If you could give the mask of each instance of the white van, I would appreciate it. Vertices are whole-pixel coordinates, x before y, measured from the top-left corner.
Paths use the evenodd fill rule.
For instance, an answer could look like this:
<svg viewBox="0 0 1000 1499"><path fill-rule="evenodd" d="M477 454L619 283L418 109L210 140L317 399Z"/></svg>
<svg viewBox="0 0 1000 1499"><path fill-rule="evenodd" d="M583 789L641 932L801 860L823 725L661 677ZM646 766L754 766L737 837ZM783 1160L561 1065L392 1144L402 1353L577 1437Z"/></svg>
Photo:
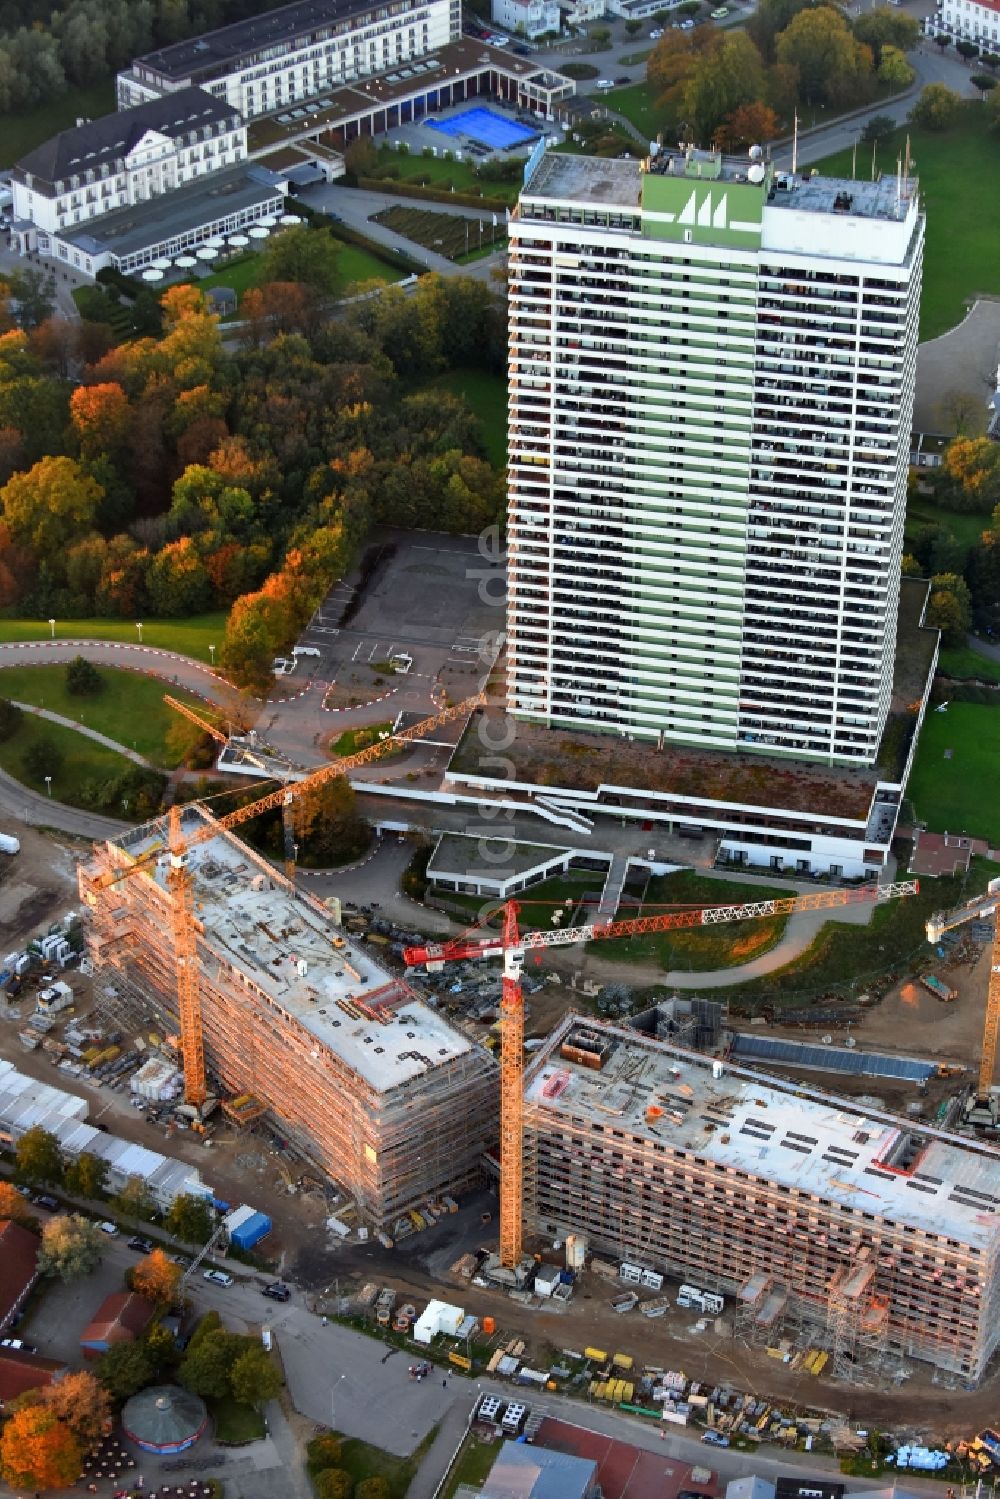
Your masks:
<svg viewBox="0 0 1000 1499"><path fill-rule="evenodd" d="M294 671L295 664L295 660L285 657L280 656L274 658L272 665L272 669L275 675L286 675Z"/></svg>
<svg viewBox="0 0 1000 1499"><path fill-rule="evenodd" d="M303 646L299 645L292 648L292 656L297 658L301 657L320 658L321 654L320 649L314 646Z"/></svg>

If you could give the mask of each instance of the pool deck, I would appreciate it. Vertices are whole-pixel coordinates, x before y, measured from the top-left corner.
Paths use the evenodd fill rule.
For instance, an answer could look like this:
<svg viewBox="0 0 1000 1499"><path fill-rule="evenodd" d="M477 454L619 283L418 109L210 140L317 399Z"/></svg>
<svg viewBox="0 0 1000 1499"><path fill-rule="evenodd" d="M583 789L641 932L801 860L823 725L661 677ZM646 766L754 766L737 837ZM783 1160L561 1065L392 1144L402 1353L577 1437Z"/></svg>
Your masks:
<svg viewBox="0 0 1000 1499"><path fill-rule="evenodd" d="M538 139L540 131L512 120L485 106L477 105L454 114L425 119L425 124L436 131L456 139L463 137L496 152L523 146Z"/></svg>

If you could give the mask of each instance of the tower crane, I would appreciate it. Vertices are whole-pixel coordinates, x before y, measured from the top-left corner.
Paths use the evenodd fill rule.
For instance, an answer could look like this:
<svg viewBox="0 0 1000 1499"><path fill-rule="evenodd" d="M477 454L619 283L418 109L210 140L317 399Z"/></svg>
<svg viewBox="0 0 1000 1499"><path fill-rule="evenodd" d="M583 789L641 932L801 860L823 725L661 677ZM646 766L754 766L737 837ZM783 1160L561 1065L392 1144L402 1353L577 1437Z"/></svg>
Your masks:
<svg viewBox="0 0 1000 1499"><path fill-rule="evenodd" d="M424 737L436 727L466 716L486 702L481 693L379 741L358 753L323 766L300 781L290 782L216 819L203 805L195 803L207 822L192 835L184 835L180 808L171 806L167 819L166 851L168 860L166 882L170 900L171 935L175 954L178 1014L186 1102L200 1108L207 1097L197 941L198 925L194 914L193 879L189 866L190 849L268 811L289 807L294 800L383 757L395 747ZM91 881L91 905L96 901L96 893L137 874L152 874L165 849L159 840L154 847L127 864L111 870ZM123 859L130 858L125 850L112 845Z"/></svg>
<svg viewBox="0 0 1000 1499"><path fill-rule="evenodd" d="M994 1078L1000 1028L1000 913L1000 877L989 881L987 893L966 903L949 913L936 913L926 922L926 936L931 943L937 943L945 932L956 928L971 920L997 918L994 933L977 1091L968 1114L970 1123L995 1125L996 1117L991 1091Z"/></svg>
<svg viewBox="0 0 1000 1499"><path fill-rule="evenodd" d="M918 882L912 881L852 889L808 893L794 897L725 906L696 908L631 919L598 921L573 928L519 931L519 902L507 901L500 910L503 922L499 931L483 931L481 924L450 941L403 949L405 965L436 972L449 962L498 956L503 960L501 1011L500 1234L499 1261L505 1269L515 1270L522 1259L523 1237L523 1001L520 978L526 953L591 941L725 923L865 902L880 903L919 892Z"/></svg>

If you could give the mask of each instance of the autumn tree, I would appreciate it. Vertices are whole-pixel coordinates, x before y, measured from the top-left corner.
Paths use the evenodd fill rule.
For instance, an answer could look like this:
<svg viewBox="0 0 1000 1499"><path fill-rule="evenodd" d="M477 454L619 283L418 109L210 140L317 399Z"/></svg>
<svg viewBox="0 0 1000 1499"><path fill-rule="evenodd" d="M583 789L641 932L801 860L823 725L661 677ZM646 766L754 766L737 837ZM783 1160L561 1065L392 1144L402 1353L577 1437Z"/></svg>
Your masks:
<svg viewBox="0 0 1000 1499"><path fill-rule="evenodd" d="M727 152L741 151L754 144L767 142L776 138L780 132L780 122L774 110L764 103L754 102L739 107L726 117L716 131L713 140L720 149Z"/></svg>
<svg viewBox="0 0 1000 1499"><path fill-rule="evenodd" d="M798 13L775 40L777 62L793 67L797 70L801 97L812 103L844 104L860 96L871 71L872 54L869 48L856 40L843 14L827 5L821 5Z"/></svg>
<svg viewBox="0 0 1000 1499"><path fill-rule="evenodd" d="M354 1485L350 1474L345 1469L332 1468L323 1470L314 1477L314 1483L317 1499L351 1499Z"/></svg>
<svg viewBox="0 0 1000 1499"><path fill-rule="evenodd" d="M38 1273L55 1275L67 1282L82 1278L92 1273L100 1262L102 1253L102 1237L95 1225L81 1214L69 1214L54 1217L45 1224L42 1231L42 1243L38 1258Z"/></svg>
<svg viewBox="0 0 1000 1499"><path fill-rule="evenodd" d="M72 1371L39 1392L39 1402L57 1417L71 1432L83 1452L90 1451L109 1427L111 1415L111 1402L107 1390L94 1374L87 1371Z"/></svg>
<svg viewBox="0 0 1000 1499"><path fill-rule="evenodd" d="M81 453L88 457L99 453L114 454L123 449L127 441L131 417L131 410L127 395L120 385L114 381L90 385L79 385L70 396L70 418L79 442Z"/></svg>
<svg viewBox="0 0 1000 1499"><path fill-rule="evenodd" d="M876 6L872 10L861 15L853 22L852 29L856 39L870 48L876 68L881 65L883 48L890 46L904 53L915 47L920 39L920 22L899 9L886 6Z"/></svg>
<svg viewBox="0 0 1000 1499"><path fill-rule="evenodd" d="M93 529L103 492L100 486L86 474L76 460L62 455L41 458L28 472L15 475L0 491L0 502L5 520L14 538L26 542L38 558L55 558L73 541Z"/></svg>
<svg viewBox="0 0 1000 1499"><path fill-rule="evenodd" d="M0 1471L10 1487L36 1490L65 1489L75 1484L81 1470L81 1449L69 1428L51 1409L41 1405L29 1405L9 1415L0 1437Z"/></svg>
<svg viewBox="0 0 1000 1499"><path fill-rule="evenodd" d="M113 1346L98 1359L95 1373L113 1400L123 1402L150 1383L154 1375L154 1366L143 1341L119 1343Z"/></svg>
<svg viewBox="0 0 1000 1499"><path fill-rule="evenodd" d="M62 1180L63 1164L58 1142L55 1136L36 1125L25 1132L15 1145L15 1172L17 1180L31 1184L35 1183L56 1184Z"/></svg>
<svg viewBox="0 0 1000 1499"><path fill-rule="evenodd" d="M355 795L346 776L329 780L315 790L297 798L293 805L293 819L297 841L301 844L303 862L320 867L350 862L360 856L369 845L371 834L369 824L357 813Z"/></svg>
<svg viewBox="0 0 1000 1499"><path fill-rule="evenodd" d="M160 1305L170 1305L174 1300L183 1273L182 1267L170 1259L162 1249L156 1247L130 1270L131 1289Z"/></svg>
<svg viewBox="0 0 1000 1499"><path fill-rule="evenodd" d="M211 586L205 566L193 538L186 536L164 546L151 560L146 572L145 584L150 610L159 617L183 617L203 611L210 601Z"/></svg>
<svg viewBox="0 0 1000 1499"><path fill-rule="evenodd" d="M84 1152L65 1166L64 1181L67 1191L76 1196L92 1200L100 1199L104 1193L107 1181L108 1169L107 1162L89 1152Z"/></svg>
<svg viewBox="0 0 1000 1499"><path fill-rule="evenodd" d="M273 678L272 662L275 655L296 637L288 611L281 602L258 591L236 599L228 618L220 653L220 666L240 686L260 694L266 693Z"/></svg>
<svg viewBox="0 0 1000 1499"><path fill-rule="evenodd" d="M37 1231L39 1221L32 1213L27 1199L8 1181L0 1179L0 1220L8 1219L33 1232Z"/></svg>
<svg viewBox="0 0 1000 1499"><path fill-rule="evenodd" d="M277 1366L260 1344L255 1344L244 1351L233 1361L229 1374L230 1391L236 1401L256 1407L278 1396L283 1382Z"/></svg>
<svg viewBox="0 0 1000 1499"><path fill-rule="evenodd" d="M379 1475L374 1475L358 1483L354 1490L353 1499L391 1499L391 1491L387 1480Z"/></svg>
<svg viewBox="0 0 1000 1499"><path fill-rule="evenodd" d="M945 131L954 124L961 102L959 96L941 83L931 83L923 88L909 115L910 121L923 128L934 131Z"/></svg>
<svg viewBox="0 0 1000 1499"><path fill-rule="evenodd" d="M112 1199L112 1206L115 1212L127 1222L137 1225L142 1222L149 1222L155 1211L155 1202L143 1178L134 1174L128 1178L122 1188Z"/></svg>
<svg viewBox="0 0 1000 1499"><path fill-rule="evenodd" d="M773 61L775 53L775 42L778 35L785 30L798 13L809 7L813 0L760 0L747 23L747 29L762 55L768 61Z"/></svg>
<svg viewBox="0 0 1000 1499"><path fill-rule="evenodd" d="M763 89L763 67L759 53L746 32L740 29L728 32L718 47L704 49L695 61L683 91L683 106L686 120L693 126L698 141L707 143L720 123L739 108L759 100Z"/></svg>
<svg viewBox="0 0 1000 1499"><path fill-rule="evenodd" d="M1000 447L985 437L957 437L946 447L941 472L942 499L949 507L957 510L988 513L1000 502Z"/></svg>
<svg viewBox="0 0 1000 1499"><path fill-rule="evenodd" d="M902 51L896 47L888 44L882 47L880 62L877 69L877 76L880 82L887 84L893 89L907 88L913 80L915 73Z"/></svg>

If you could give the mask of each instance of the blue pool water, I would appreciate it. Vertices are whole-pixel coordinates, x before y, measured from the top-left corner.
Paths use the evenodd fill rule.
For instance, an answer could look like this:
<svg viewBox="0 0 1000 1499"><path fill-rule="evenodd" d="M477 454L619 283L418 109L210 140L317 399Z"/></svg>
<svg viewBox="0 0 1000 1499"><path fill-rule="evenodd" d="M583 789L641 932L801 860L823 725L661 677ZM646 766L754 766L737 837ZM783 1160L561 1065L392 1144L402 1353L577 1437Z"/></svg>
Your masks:
<svg viewBox="0 0 1000 1499"><path fill-rule="evenodd" d="M447 119L427 119L426 123L431 127L449 136L465 135L491 148L500 150L536 138L538 132L495 113L487 107L477 106L466 110Z"/></svg>

